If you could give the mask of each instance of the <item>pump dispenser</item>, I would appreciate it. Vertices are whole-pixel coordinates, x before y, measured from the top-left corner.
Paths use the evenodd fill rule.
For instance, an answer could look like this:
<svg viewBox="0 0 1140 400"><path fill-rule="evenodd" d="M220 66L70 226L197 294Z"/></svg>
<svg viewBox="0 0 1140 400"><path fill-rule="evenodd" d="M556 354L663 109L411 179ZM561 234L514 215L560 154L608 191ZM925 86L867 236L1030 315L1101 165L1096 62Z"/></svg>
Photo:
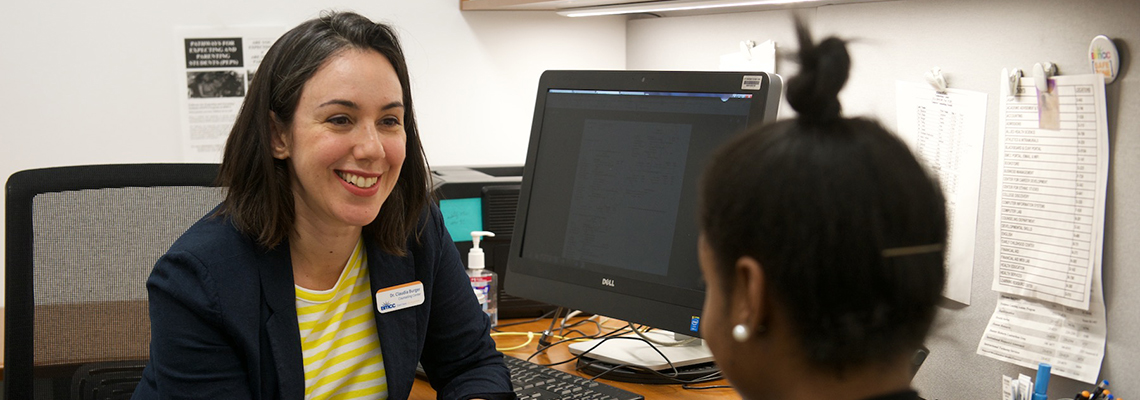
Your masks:
<svg viewBox="0 0 1140 400"><path fill-rule="evenodd" d="M492 271L485 269L485 255L480 246L481 237L495 237L494 233L485 231L471 231L473 246L468 255L468 267L467 272L473 289L484 311L490 318L492 327L497 325L497 291L498 279L497 274Z"/></svg>

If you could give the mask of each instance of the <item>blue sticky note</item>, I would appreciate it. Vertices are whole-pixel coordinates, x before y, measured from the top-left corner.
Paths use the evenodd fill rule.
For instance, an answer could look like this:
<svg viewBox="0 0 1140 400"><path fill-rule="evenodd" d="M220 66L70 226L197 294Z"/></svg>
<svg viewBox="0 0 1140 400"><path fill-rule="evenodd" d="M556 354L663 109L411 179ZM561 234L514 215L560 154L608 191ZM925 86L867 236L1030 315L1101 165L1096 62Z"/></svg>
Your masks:
<svg viewBox="0 0 1140 400"><path fill-rule="evenodd" d="M455 242L467 241L471 241L471 231L483 231L482 221L481 198L464 198L462 199L451 199L441 200L439 205L443 218L445 226Z"/></svg>

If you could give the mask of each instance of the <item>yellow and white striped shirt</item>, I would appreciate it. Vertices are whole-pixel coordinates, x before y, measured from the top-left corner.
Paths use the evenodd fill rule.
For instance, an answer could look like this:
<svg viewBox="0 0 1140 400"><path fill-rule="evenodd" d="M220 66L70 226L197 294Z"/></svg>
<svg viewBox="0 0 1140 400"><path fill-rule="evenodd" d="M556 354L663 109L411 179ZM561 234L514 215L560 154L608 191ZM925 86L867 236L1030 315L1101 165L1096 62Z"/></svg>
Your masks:
<svg viewBox="0 0 1140 400"><path fill-rule="evenodd" d="M323 291L316 291L295 286L297 311L303 354L305 378L305 399L387 399L387 383L373 314L366 254L362 239L357 245L338 281L333 288Z"/></svg>

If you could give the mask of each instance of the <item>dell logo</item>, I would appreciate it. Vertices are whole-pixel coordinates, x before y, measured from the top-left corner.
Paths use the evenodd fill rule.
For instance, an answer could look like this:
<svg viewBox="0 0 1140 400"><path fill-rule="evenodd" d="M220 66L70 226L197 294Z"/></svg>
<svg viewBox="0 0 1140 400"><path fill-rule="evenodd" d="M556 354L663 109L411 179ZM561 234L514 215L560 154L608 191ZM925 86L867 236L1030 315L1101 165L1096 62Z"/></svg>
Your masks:
<svg viewBox="0 0 1140 400"><path fill-rule="evenodd" d="M614 287L615 287L615 281L612 279L606 278L602 278L602 282L601 282L603 286Z"/></svg>

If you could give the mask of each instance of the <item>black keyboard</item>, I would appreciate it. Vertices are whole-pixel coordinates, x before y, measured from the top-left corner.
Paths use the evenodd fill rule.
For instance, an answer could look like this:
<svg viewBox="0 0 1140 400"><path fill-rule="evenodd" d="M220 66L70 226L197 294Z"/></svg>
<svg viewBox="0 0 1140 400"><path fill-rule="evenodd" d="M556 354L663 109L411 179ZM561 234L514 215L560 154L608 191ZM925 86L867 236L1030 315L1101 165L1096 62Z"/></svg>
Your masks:
<svg viewBox="0 0 1140 400"><path fill-rule="evenodd" d="M586 379L576 375L536 364L517 358L508 355L504 357L507 366L510 370L512 383L519 400L575 399L580 400L644 400L643 396L602 383Z"/></svg>

